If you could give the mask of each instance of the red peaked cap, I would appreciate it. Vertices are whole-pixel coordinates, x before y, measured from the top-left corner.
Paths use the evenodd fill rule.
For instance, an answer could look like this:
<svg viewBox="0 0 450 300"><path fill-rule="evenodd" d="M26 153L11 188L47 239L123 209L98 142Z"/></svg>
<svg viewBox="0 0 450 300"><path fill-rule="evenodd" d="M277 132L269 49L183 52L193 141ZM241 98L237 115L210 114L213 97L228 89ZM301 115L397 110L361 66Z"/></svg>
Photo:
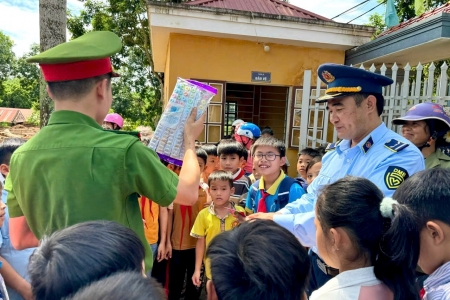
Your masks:
<svg viewBox="0 0 450 300"><path fill-rule="evenodd" d="M106 58L73 62L53 64L40 64L40 65L45 81L50 82L68 81L85 79L95 77L106 74L111 73L113 77L117 77L121 75L114 73L110 58L106 56Z"/></svg>

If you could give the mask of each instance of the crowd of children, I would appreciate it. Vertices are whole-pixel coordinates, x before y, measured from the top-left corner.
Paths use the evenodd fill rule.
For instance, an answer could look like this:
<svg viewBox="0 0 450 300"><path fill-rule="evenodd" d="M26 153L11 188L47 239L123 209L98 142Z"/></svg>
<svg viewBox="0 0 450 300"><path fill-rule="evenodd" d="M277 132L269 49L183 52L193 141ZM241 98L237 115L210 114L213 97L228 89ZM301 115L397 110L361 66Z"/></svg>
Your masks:
<svg viewBox="0 0 450 300"><path fill-rule="evenodd" d="M93 32L27 59L39 63L55 106L48 125L30 141L6 140L0 146L0 170L5 182L8 209L0 200L0 223L2 238L0 249L0 299L10 300L9 295L26 299L174 299L197 300L205 289L209 300L261 299L321 300L326 299L351 300L450 300L450 170L434 168L423 171L424 158L434 157L427 151L422 152L386 128L380 117L383 107L382 87L392 84L392 79L365 70L330 64L319 66L319 78L329 86L325 95L315 101L327 101L330 118L342 141L326 148L335 151L324 155L324 149L305 149L300 152L297 164L298 178L286 176L286 147L266 127L264 138L256 124L235 120L233 134L216 145L201 145L195 141L204 127L205 114L196 119L197 109L192 110L184 128L185 155L181 165L159 160L156 153L141 144L137 138L120 131L124 120L115 114L107 115L112 103L111 78L119 75L113 71L110 56L122 48L120 38L111 32ZM446 113L434 104L424 107L414 107L409 115L404 134L414 139L414 132L423 137L415 145L437 151L433 140L447 135L425 116L430 109L450 126L450 119L440 117ZM445 164L437 161L442 156L435 154L432 166ZM288 220L281 228L276 218ZM308 243L313 246L309 254L304 247ZM7 292L4 283L18 294ZM100 125L104 121L106 133ZM259 220L264 215L270 220ZM17 250L34 247L23 252Z"/></svg>
<svg viewBox="0 0 450 300"><path fill-rule="evenodd" d="M7 244L8 220L4 204L0 204L0 220L2 228L3 243L0 249L0 260L4 262L0 272L5 281L8 291L0 286L0 297L12 299L107 299L200 299L202 292L207 294L208 299L306 299L306 288L310 275L310 260L305 249L290 232L271 221L265 220L246 221L246 216L258 212L276 212L302 196L319 173L324 149L305 148L299 152L297 163L298 178L291 178L282 170L286 160L285 144L272 136L257 138L249 151L236 140L223 140L217 145L200 145L195 149L201 176L197 202L191 206L176 204L164 207L143 196L139 200L145 235L154 257L154 268L146 274L144 264L145 252L139 239L133 231L114 222L102 221L85 222L64 229L42 239L39 248L19 251L9 261L5 259L15 249ZM340 272L310 296L311 300L334 299L427 299L450 299L449 263L450 206L447 202L450 195L450 171L438 168L417 173L400 186L392 198L386 198L377 187L367 179L348 176L325 187L317 200L315 221L317 248L326 265ZM25 140L9 139L0 144L1 175L7 177L10 156ZM431 275L423 284L423 290L418 290L416 266L423 272ZM253 172L250 176L245 175L246 154L252 156ZM171 171L178 175L183 167L161 161ZM29 273L20 266L27 263L30 256ZM10 275L11 270L16 272L17 278Z"/></svg>
<svg viewBox="0 0 450 300"><path fill-rule="evenodd" d="M218 146L204 145L195 149L202 173L198 200L192 207L175 204L171 207L161 207L144 197L139 199L146 236L155 257L153 278L147 278L144 265L145 252L140 240L133 231L114 222L96 221L77 224L43 238L30 258L28 278L34 299L166 299L199 299L203 290L209 299L306 299L306 288L310 270L310 261L305 249L290 232L269 220L254 220L247 223L245 216L254 212L275 211L306 192L301 184L310 184L320 170L322 152L308 148L300 152L297 163L299 178L290 178L282 170L285 154L285 144L272 137L257 139L251 150L255 170L261 177L252 185L243 185L241 173L242 149L236 141L224 140ZM325 187L317 200L315 225L318 251L327 265L340 270L338 274L310 296L310 300L335 299L427 299L450 299L450 243L448 237L450 233L450 170L436 168L417 173L400 186L392 198L386 198L378 188L367 179L348 176ZM416 265L429 276L420 292L416 280ZM244 206L235 198L237 186L246 199ZM179 175L181 167L164 162L167 168ZM281 190L285 180L291 185L284 200ZM158 272L158 264L168 260ZM4 213L0 213L0 222L4 220ZM0 293L8 294L0 285ZM165 283L166 291L162 290L161 283ZM6 279L3 267L0 273Z"/></svg>

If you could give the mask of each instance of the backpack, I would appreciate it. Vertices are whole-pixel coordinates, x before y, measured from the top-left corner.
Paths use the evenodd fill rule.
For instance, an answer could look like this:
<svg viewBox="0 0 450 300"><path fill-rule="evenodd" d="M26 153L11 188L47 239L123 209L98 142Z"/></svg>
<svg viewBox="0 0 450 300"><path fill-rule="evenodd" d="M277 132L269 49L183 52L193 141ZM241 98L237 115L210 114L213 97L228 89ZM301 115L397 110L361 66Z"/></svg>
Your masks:
<svg viewBox="0 0 450 300"><path fill-rule="evenodd" d="M294 178L286 176L281 182L278 188L278 198L274 201L276 206L275 211L277 211L285 207L289 202L289 197L290 189L293 184L299 184L303 189L306 183L303 178ZM259 190L259 184L260 180L257 180L251 187L249 191L251 202L252 200L252 205L251 209L255 212L257 211L256 203L255 199ZM268 210L272 210L269 207Z"/></svg>

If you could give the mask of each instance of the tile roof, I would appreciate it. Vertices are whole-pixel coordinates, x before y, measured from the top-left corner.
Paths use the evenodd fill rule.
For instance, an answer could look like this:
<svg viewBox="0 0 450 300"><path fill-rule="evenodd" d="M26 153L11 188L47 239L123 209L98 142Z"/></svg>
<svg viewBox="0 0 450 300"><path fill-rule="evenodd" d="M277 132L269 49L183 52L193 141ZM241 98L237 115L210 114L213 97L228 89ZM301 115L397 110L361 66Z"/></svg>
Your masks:
<svg viewBox="0 0 450 300"><path fill-rule="evenodd" d="M217 8L236 10L276 15L280 15L292 17L326 21L332 21L332 20L300 8L283 1L275 0L195 0L182 3L184 4L202 6Z"/></svg>
<svg viewBox="0 0 450 300"><path fill-rule="evenodd" d="M0 123L22 123L26 121L31 115L32 114L32 110L31 109L27 109L11 108L0 107Z"/></svg>
<svg viewBox="0 0 450 300"><path fill-rule="evenodd" d="M449 2L444 5L436 8L432 10L426 12L419 16L410 19L404 22L403 22L396 26L390 28L378 35L377 38L387 35L393 32L395 32L404 28L411 27L417 23L429 18L430 18L441 13L450 13L450 2Z"/></svg>

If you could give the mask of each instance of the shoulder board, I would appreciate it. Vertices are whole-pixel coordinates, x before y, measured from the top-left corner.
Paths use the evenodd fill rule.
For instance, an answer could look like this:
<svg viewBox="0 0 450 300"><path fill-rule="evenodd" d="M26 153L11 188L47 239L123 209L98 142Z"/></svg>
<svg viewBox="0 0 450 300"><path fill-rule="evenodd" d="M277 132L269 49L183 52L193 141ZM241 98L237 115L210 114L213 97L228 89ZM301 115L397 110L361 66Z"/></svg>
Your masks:
<svg viewBox="0 0 450 300"><path fill-rule="evenodd" d="M325 151L325 152L329 152L330 151L335 150L336 146L340 144L339 143L342 141L340 140L334 143L329 143L326 148Z"/></svg>
<svg viewBox="0 0 450 300"><path fill-rule="evenodd" d="M337 145L337 143L329 143L326 148L325 151L325 152L329 152L330 151L335 150L335 149Z"/></svg>
<svg viewBox="0 0 450 300"><path fill-rule="evenodd" d="M384 145L386 148L394 152L399 152L403 150L404 149L410 145L399 141L395 139L390 139L392 140L387 141Z"/></svg>

